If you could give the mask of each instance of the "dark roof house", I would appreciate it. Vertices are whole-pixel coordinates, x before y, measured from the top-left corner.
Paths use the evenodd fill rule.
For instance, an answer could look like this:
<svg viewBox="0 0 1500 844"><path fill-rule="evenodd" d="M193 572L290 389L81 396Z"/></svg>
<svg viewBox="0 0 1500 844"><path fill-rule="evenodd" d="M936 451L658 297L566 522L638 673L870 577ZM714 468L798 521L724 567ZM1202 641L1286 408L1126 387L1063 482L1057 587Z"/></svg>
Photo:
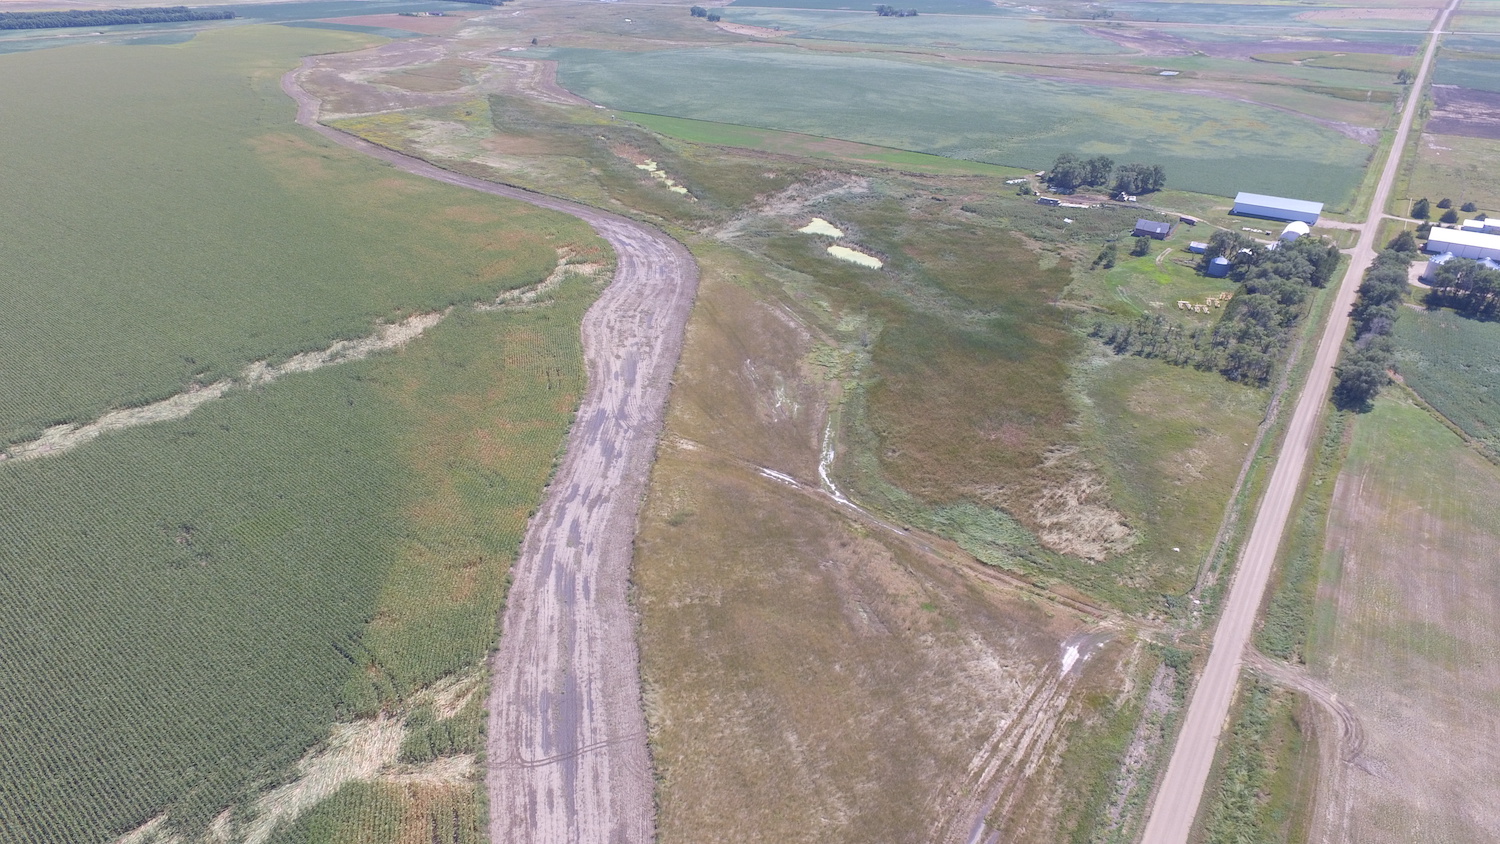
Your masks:
<svg viewBox="0 0 1500 844"><path fill-rule="evenodd" d="M1172 225L1165 222L1158 222L1145 219L1137 219L1132 236L1146 236L1161 240L1167 239L1172 230Z"/></svg>

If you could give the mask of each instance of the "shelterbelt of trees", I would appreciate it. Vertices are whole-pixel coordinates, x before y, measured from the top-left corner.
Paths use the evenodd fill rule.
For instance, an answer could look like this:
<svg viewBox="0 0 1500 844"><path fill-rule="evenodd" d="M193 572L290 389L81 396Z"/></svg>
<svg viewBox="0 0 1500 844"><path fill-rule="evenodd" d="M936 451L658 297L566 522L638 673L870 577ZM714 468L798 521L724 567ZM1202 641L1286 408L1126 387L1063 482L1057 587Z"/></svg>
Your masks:
<svg viewBox="0 0 1500 844"><path fill-rule="evenodd" d="M1341 259L1337 247L1309 237L1270 250L1237 232L1219 231L1210 239L1203 266L1222 254L1231 259L1230 277L1241 285L1219 322L1215 326L1189 325L1158 313L1145 313L1131 323L1096 322L1090 333L1118 353L1157 358L1172 364L1219 372L1230 380L1263 386L1271 380L1296 326L1305 315L1311 289L1325 287Z"/></svg>
<svg viewBox="0 0 1500 844"><path fill-rule="evenodd" d="M169 7L147 7L126 9L47 11L0 13L0 30L37 29L71 27L86 27L232 19L236 17L234 12L227 10L193 9L183 6Z"/></svg>

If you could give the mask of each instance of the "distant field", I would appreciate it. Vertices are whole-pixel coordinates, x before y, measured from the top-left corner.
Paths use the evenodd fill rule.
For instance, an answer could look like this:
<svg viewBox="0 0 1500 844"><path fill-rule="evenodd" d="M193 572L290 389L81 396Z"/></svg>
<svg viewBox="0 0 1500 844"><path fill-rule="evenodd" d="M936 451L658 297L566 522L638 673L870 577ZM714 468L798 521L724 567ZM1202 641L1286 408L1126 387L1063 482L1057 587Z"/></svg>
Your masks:
<svg viewBox="0 0 1500 844"><path fill-rule="evenodd" d="M0 56L8 84L0 94L7 119L0 122L7 196L0 220L14 254L0 269L0 360L0 441L31 437L48 425L91 418L109 407L145 403L230 374L254 359L277 359L371 331L374 321L485 297L544 277L557 259L544 237L569 229L557 216L474 198L352 158L332 156L286 126L294 107L276 88L276 74L308 43L341 50L365 42L346 36L273 28L236 27L205 33L180 49L101 47ZM280 57L269 69L256 67L265 56Z"/></svg>
<svg viewBox="0 0 1500 844"><path fill-rule="evenodd" d="M1359 179L1370 149L1333 131L1267 108L1146 90L1116 88L844 55L814 55L772 50L682 50L635 53L566 49L556 51L561 83L587 98L626 110L820 135L999 164L1043 168L1061 151L1110 155L1122 161L1139 160L1163 164L1174 187L1228 196L1252 182L1261 190L1322 200L1338 207L1349 199ZM1141 126L1160 127L1160 131L1141 133Z"/></svg>
<svg viewBox="0 0 1500 844"><path fill-rule="evenodd" d="M1433 77L1434 84L1453 85L1485 91L1500 93L1500 61L1490 60L1471 60L1440 58L1436 64Z"/></svg>
<svg viewBox="0 0 1500 844"><path fill-rule="evenodd" d="M1104 38L1088 34L1080 25L1002 17L978 17L960 18L941 16L900 18L798 9L775 9L745 8L735 5L725 9L725 19L734 23L781 28L792 33L792 38L899 45L914 45L1008 52L1045 53L1121 54L1129 52Z"/></svg>
<svg viewBox="0 0 1500 844"><path fill-rule="evenodd" d="M1461 317L1449 311L1420 312L1404 311L1397 323L1396 333L1399 343L1397 365L1405 381L1428 402L1472 437L1484 443L1494 455L1500 458L1500 323L1481 322Z"/></svg>
<svg viewBox="0 0 1500 844"><path fill-rule="evenodd" d="M989 0L909 0L898 7L904 9L913 9L926 14L994 15L1017 15L1016 10L1002 8ZM845 10L869 13L873 17L876 3L857 0L736 0L728 6L735 8L748 7L787 8L817 10Z"/></svg>
<svg viewBox="0 0 1500 844"><path fill-rule="evenodd" d="M815 136L705 121L623 112L621 116L658 133L694 143L728 146L819 158L850 160L924 172L1014 177L1024 172L1019 169L928 154L832 140Z"/></svg>
<svg viewBox="0 0 1500 844"><path fill-rule="evenodd" d="M41 217L6 220L26 236L6 265L4 412L14 428L37 416L92 413L271 357L370 332L376 319L456 305L445 321L401 351L231 392L183 419L108 434L65 455L1 464L0 637L7 649L0 681L0 839L102 843L163 814L192 840L227 806L251 821L258 791L284 781L303 752L328 738L331 724L387 713L400 739L414 695L437 679L474 673L493 644L506 573L584 386L577 324L596 290L588 280L564 282L549 305L530 312L473 312L468 304L540 279L556 264L558 247L603 262L599 240L580 222L399 175L296 130L276 81L305 52L344 49L361 42L328 32L240 26L203 35L184 48L82 48L0 57L0 69L38 88L1 94L35 133L6 160L11 185ZM434 811L475 814L470 764L451 775L371 791L388 803L364 817L339 817L353 798L326 809L370 844L393 843L450 823ZM473 752L473 736L440 744L442 755ZM47 195L43 174L78 192L79 198ZM393 814L402 819L387 838L369 823ZM69 121L107 121L117 132L90 132Z"/></svg>

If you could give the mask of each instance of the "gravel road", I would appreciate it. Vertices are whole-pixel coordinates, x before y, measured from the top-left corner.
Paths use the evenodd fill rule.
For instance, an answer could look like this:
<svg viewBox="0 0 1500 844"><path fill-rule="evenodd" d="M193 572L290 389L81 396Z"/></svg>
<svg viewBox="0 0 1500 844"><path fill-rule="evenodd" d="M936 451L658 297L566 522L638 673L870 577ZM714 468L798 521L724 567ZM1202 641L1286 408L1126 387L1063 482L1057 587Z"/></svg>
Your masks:
<svg viewBox="0 0 1500 844"><path fill-rule="evenodd" d="M491 841L644 844L654 839L653 779L641 701L634 615L626 600L636 524L698 280L696 264L684 246L652 227L587 206L451 172L318 124L319 102L299 85L300 76L317 61L312 57L282 78L282 87L298 104L297 122L333 141L413 174L573 215L590 224L618 253L615 278L583 318L582 333L589 384L567 443L566 455L528 531L514 569L499 648L493 659L487 752Z"/></svg>
<svg viewBox="0 0 1500 844"><path fill-rule="evenodd" d="M1299 396L1286 437L1242 553L1235 578L1227 594L1206 667L1194 691L1174 750L1151 809L1141 844L1187 844L1239 677L1242 661L1309 455L1318 432L1317 423L1328 397L1334 368L1350 324L1349 313L1363 275L1378 251L1375 240L1425 80L1429 72L1439 36L1459 0L1451 0L1435 21L1431 38L1382 174L1374 191L1366 222L1337 295L1305 386Z"/></svg>

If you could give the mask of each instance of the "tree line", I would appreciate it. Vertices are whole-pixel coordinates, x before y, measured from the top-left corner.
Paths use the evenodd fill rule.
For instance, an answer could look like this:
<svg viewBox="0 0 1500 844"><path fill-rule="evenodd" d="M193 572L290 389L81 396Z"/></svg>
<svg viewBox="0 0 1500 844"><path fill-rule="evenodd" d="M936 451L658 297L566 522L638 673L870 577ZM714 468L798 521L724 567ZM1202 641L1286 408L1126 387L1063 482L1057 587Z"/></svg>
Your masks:
<svg viewBox="0 0 1500 844"><path fill-rule="evenodd" d="M0 30L16 30L73 27L86 27L232 19L236 17L233 11L224 10L191 9L184 6L171 7L146 7L131 9L79 10L0 13Z"/></svg>
<svg viewBox="0 0 1500 844"><path fill-rule="evenodd" d="M1341 409L1366 409L1388 380L1388 370L1394 358L1394 342L1391 336L1408 288L1408 270L1417 245L1409 233L1403 232L1376 256L1360 285L1355 305L1351 311L1354 339L1345 349L1342 358L1335 371L1336 380L1332 396L1334 404Z"/></svg>
<svg viewBox="0 0 1500 844"><path fill-rule="evenodd" d="M918 11L914 9L899 9L895 7L883 4L874 6L877 15L884 17L913 17L918 16Z"/></svg>
<svg viewBox="0 0 1500 844"><path fill-rule="evenodd" d="M721 20L721 14L716 11L711 11L703 7L694 5L690 9L690 15L694 17L701 17L710 22L717 22Z"/></svg>
<svg viewBox="0 0 1500 844"><path fill-rule="evenodd" d="M1100 156L1084 159L1070 153L1061 153L1045 176L1049 186L1056 191L1071 192L1081 187L1103 187L1110 184L1111 174L1114 178L1112 191L1135 195L1148 193L1159 190L1166 185L1165 170L1159 165L1150 165L1142 163L1129 163L1116 166L1112 159L1106 156Z"/></svg>
<svg viewBox="0 0 1500 844"><path fill-rule="evenodd" d="M1247 238L1236 232L1220 231L1211 239L1210 258L1227 253L1233 256L1230 277L1241 285L1219 322L1213 327L1183 324L1162 314L1144 314L1131 323L1096 322L1090 333L1120 354L1131 354L1207 371L1217 371L1230 380L1261 386L1269 382L1297 324L1305 314L1311 289L1325 287L1339 263L1338 247L1306 237L1271 250L1257 244L1241 245Z"/></svg>

